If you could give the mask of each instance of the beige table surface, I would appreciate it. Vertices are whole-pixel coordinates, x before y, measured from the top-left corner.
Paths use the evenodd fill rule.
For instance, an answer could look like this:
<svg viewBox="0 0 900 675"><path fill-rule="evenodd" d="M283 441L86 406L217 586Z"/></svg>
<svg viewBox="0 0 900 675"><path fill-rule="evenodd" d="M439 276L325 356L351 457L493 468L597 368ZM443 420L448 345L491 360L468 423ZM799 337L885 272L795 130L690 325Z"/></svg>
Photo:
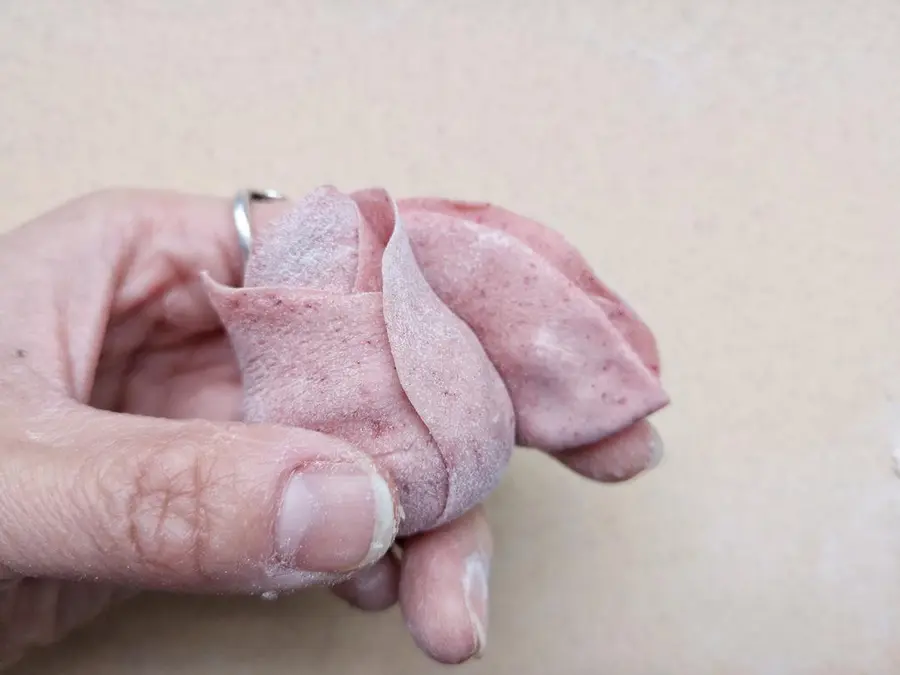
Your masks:
<svg viewBox="0 0 900 675"><path fill-rule="evenodd" d="M461 672L502 674L727 675L887 674L900 672L900 487L891 459L900 431L900 8L895 0L552 2L547 0L252 2L234 0L162 2L3 0L0 5L0 224L7 228L75 194L110 185L159 186L227 195L245 185L277 187L295 194L327 181L349 189L380 183L399 195L436 194L494 201L549 222L581 246L604 279L626 294L654 327L663 348L665 379L675 404L658 418L669 455L652 476L618 487L590 485L540 457L522 453L490 507L498 538L487 655ZM417 654L396 612L373 616L354 613L320 592L278 602L145 598L25 663L16 674L209 673L424 674L444 671Z"/></svg>

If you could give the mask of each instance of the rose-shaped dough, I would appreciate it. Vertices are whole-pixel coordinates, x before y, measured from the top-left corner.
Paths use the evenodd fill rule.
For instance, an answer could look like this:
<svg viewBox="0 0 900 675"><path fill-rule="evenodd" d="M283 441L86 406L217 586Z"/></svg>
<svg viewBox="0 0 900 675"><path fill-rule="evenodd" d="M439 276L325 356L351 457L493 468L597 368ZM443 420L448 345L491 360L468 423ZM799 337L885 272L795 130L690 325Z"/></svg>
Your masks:
<svg viewBox="0 0 900 675"><path fill-rule="evenodd" d="M560 236L534 222L490 205L425 199L394 202L384 190L374 189L346 195L329 186L317 189L256 234L242 289L231 289L207 280L210 297L232 340L244 379L246 420L299 426L338 436L361 447L387 467L397 485L404 514L400 535L422 532L452 520L483 500L499 481L515 442L556 453L579 452L596 446L668 404L657 378L659 365L652 334L593 274L582 258Z"/></svg>

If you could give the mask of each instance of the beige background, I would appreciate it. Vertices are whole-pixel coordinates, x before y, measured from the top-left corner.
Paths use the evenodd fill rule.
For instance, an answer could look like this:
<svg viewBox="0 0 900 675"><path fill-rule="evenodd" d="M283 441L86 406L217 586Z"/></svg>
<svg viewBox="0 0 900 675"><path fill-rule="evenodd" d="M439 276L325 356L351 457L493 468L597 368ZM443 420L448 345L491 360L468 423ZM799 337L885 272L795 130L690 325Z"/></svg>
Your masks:
<svg viewBox="0 0 900 675"><path fill-rule="evenodd" d="M655 473L627 486L592 486L537 456L522 454L490 506L498 540L488 654L461 672L497 674L775 675L900 673L900 483L892 468L892 448L900 439L900 4L892 0L847 1L507 1L151 2L1 0L0 10L0 226L9 227L77 193L109 185L159 186L227 195L240 186L272 186L296 194L325 181L350 189L380 183L399 195L434 194L495 201L558 227L585 251L600 274L639 307L659 336L673 406L658 418L669 455ZM443 672L416 653L397 614L362 616L315 592L279 603L146 598L23 665L17 675L68 673L251 673L382 674Z"/></svg>

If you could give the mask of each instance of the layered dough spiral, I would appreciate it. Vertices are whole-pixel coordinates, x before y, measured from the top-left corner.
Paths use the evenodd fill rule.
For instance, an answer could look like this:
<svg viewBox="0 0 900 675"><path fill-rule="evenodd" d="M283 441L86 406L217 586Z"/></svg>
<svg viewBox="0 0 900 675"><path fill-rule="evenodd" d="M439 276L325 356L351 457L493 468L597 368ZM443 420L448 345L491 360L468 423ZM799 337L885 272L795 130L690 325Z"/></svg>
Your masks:
<svg viewBox="0 0 900 675"><path fill-rule="evenodd" d="M456 518L480 502L497 486L516 443L558 454L588 448L624 431L669 403L659 381L659 360L653 335L624 302L598 280L578 252L558 234L528 219L492 205L436 199L393 200L382 188L347 194L327 185L313 191L256 233L242 288L231 288L207 279L208 292L235 348L245 387L245 421L293 425L340 437L371 454L396 482L404 515L399 535L421 533Z"/></svg>

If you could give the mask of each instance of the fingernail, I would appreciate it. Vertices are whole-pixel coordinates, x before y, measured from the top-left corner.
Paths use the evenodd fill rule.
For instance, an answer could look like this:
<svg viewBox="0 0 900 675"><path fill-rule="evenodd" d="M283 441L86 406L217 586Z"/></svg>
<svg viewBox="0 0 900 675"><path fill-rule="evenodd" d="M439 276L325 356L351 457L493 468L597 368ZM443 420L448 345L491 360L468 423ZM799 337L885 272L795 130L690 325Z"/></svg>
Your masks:
<svg viewBox="0 0 900 675"><path fill-rule="evenodd" d="M647 466L647 470L653 469L660 464L664 455L664 443L657 429L652 425L650 425L650 446L651 456Z"/></svg>
<svg viewBox="0 0 900 675"><path fill-rule="evenodd" d="M468 557L465 563L463 583L465 602L471 624L476 645L473 657L480 658L486 648L487 638L486 630L488 610L488 561L482 553L474 553Z"/></svg>
<svg viewBox="0 0 900 675"><path fill-rule="evenodd" d="M336 572L353 570L368 565L382 557L393 543L397 526L393 498L387 482L370 466L345 465L318 467L294 473L290 478L285 489L276 528L276 542L278 554L286 565L296 570L319 572Z"/></svg>

